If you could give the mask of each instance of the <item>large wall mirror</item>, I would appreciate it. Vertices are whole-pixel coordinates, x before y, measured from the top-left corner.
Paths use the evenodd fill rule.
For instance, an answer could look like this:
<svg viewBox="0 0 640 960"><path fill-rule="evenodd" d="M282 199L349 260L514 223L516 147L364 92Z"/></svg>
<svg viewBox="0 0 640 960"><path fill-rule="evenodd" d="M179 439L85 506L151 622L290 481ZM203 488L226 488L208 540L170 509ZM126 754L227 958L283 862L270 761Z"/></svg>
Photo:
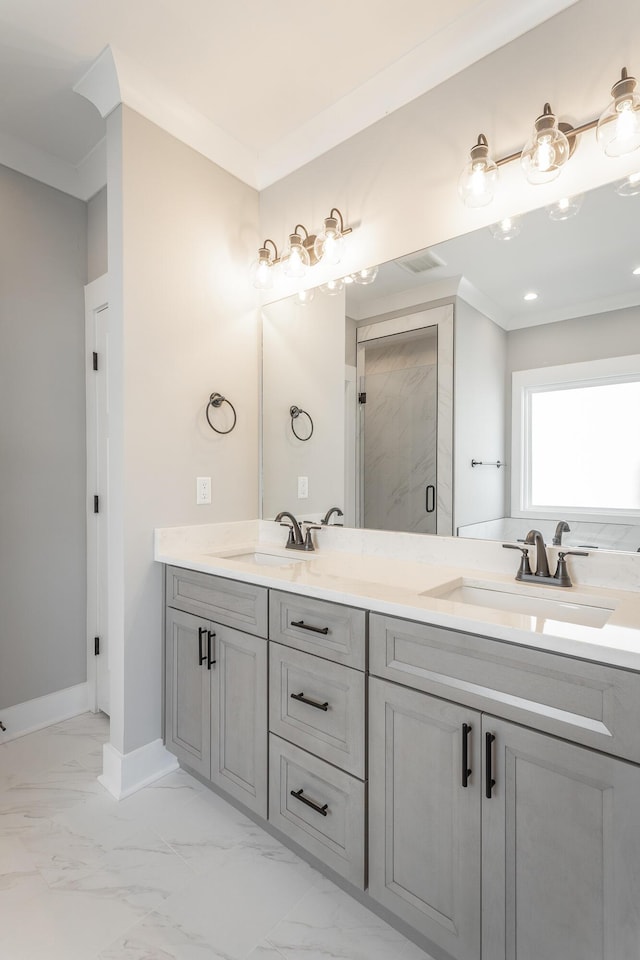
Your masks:
<svg viewBox="0 0 640 960"><path fill-rule="evenodd" d="M332 290L319 289L304 304L295 296L263 307L263 516L267 518L286 508L301 518L320 519L331 506L341 508L331 519L346 525L517 541L535 526L551 541L561 520L567 521L563 544L635 551L640 550L640 195L621 195L612 183L577 198L454 239L379 266L375 282L364 285L348 281ZM291 407L305 412L292 418Z"/></svg>

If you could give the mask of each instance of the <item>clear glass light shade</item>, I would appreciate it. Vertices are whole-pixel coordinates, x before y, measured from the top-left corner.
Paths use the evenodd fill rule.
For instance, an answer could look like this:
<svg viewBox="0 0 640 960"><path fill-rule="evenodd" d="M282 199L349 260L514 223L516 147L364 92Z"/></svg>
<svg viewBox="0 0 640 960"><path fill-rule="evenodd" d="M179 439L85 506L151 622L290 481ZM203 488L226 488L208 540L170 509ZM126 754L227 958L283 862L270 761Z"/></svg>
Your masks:
<svg viewBox="0 0 640 960"><path fill-rule="evenodd" d="M297 292L296 297L296 302L301 306L305 306L311 302L314 298L315 294L315 290L311 288L307 290L301 290Z"/></svg>
<svg viewBox="0 0 640 960"><path fill-rule="evenodd" d="M569 219L578 214L582 205L584 195L580 194L572 197L563 198L546 207L550 219L554 221L560 221Z"/></svg>
<svg viewBox="0 0 640 960"><path fill-rule="evenodd" d="M550 182L557 178L570 155L570 145L566 136L558 127L556 118L551 112L550 106L546 103L544 113L536 119L533 132L531 137L523 149L521 156L521 162L527 181L533 184L542 184Z"/></svg>
<svg viewBox="0 0 640 960"><path fill-rule="evenodd" d="M509 217L489 226L489 229L493 237L496 239L507 241L517 237L521 231L521 217Z"/></svg>
<svg viewBox="0 0 640 960"><path fill-rule="evenodd" d="M635 92L636 80L627 76L626 69L623 69L621 78L612 88L612 100L599 119L596 132L598 141L607 156L618 157L632 152L640 147L640 96Z"/></svg>
<svg viewBox="0 0 640 960"><path fill-rule="evenodd" d="M621 196L633 196L640 195L640 171L630 175L623 180L619 182L615 188L616 193Z"/></svg>
<svg viewBox="0 0 640 960"><path fill-rule="evenodd" d="M480 207L489 204L493 198L498 180L498 170L497 166L489 154L489 150L487 142L483 135L479 135L478 142L470 151L470 158L459 177L458 186L459 196L467 207Z"/></svg>
<svg viewBox="0 0 640 960"><path fill-rule="evenodd" d="M344 282L341 278L334 280L330 280L320 286L319 288L322 293L329 296L334 296L341 292L344 288Z"/></svg>
<svg viewBox="0 0 640 960"><path fill-rule="evenodd" d="M318 260L322 260L326 263L334 265L338 264L344 255L345 243L345 239L336 218L330 217L325 219L323 229L316 237L314 245L314 252Z"/></svg>
<svg viewBox="0 0 640 960"><path fill-rule="evenodd" d="M353 282L360 285L367 285L374 282L378 273L378 265L367 268L365 268L352 274Z"/></svg>
<svg viewBox="0 0 640 960"><path fill-rule="evenodd" d="M304 278L310 265L310 260L308 252L303 245L302 238L297 234L292 234L289 238L289 246L287 251L282 258L282 269L285 276L292 279L300 279Z"/></svg>
<svg viewBox="0 0 640 960"><path fill-rule="evenodd" d="M266 249L262 248L259 253L258 259L254 261L250 268L250 280L254 288L261 290L273 289L274 277L274 269L271 257L269 253Z"/></svg>

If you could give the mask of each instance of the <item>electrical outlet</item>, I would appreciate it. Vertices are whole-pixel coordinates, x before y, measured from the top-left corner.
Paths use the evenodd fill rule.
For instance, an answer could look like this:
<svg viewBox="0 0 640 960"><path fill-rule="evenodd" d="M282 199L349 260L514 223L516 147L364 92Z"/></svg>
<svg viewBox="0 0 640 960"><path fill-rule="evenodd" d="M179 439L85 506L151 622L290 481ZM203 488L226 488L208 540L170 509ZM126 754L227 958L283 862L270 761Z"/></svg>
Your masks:
<svg viewBox="0 0 640 960"><path fill-rule="evenodd" d="M298 499L307 499L309 494L308 491L308 477L304 476L298 476Z"/></svg>
<svg viewBox="0 0 640 960"><path fill-rule="evenodd" d="M205 504L211 504L211 477L196 477L196 504L200 505Z"/></svg>

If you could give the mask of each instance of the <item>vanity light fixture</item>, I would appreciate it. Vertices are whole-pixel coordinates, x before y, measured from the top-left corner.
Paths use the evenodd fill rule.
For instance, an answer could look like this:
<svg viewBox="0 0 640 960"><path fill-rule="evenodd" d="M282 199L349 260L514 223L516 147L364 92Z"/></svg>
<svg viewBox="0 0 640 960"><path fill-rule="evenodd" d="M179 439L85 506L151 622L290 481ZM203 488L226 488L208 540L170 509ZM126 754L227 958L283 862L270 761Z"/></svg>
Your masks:
<svg viewBox="0 0 640 960"><path fill-rule="evenodd" d="M272 240L267 239L263 242L263 246L259 248L257 260L252 265L250 269L250 276L252 284L256 289L264 290L273 288L273 268L276 263L280 262L276 245ZM273 255L268 248L267 244L271 244L273 248Z"/></svg>
<svg viewBox="0 0 640 960"><path fill-rule="evenodd" d="M498 178L498 172L497 165L490 155L488 142L484 134L480 134L476 144L471 148L469 160L461 173L458 183L458 193L467 207L478 207L487 205L493 198Z"/></svg>
<svg viewBox="0 0 640 960"><path fill-rule="evenodd" d="M597 125L597 138L607 156L618 157L634 151L640 146L640 96L635 91L637 81L628 75L627 68L622 68L621 77L613 86L611 90L612 100L599 118Z"/></svg>
<svg viewBox="0 0 640 960"><path fill-rule="evenodd" d="M636 91L637 81L629 76L626 67L621 70L621 78L613 86L611 92L613 99L599 118L574 127L567 123L557 121L549 103L545 104L542 114L536 119L531 137L521 150L493 161L486 137L480 133L477 143L471 148L470 157L459 179L458 191L463 202L470 207L484 206L492 200L497 183L499 167L519 158L528 181L534 184L545 184L555 179L574 152L579 134L595 128L597 138L607 156L618 157L640 148L640 96ZM616 189L622 196L640 193L640 175L623 181Z"/></svg>
<svg viewBox="0 0 640 960"><path fill-rule="evenodd" d="M560 221L569 219L577 214L582 206L583 198L583 194L578 194L572 197L565 197L546 207L550 219L554 221Z"/></svg>
<svg viewBox="0 0 640 960"><path fill-rule="evenodd" d="M368 285L374 282L378 273L378 267L376 264L375 266L364 268L351 274L354 283L361 285Z"/></svg>
<svg viewBox="0 0 640 960"><path fill-rule="evenodd" d="M342 215L338 208L332 208L329 217L325 218L322 231L315 237L314 250L316 258L330 264L335 265L339 263L343 256L345 244L344 237L352 232L352 228L345 228Z"/></svg>
<svg viewBox="0 0 640 960"><path fill-rule="evenodd" d="M493 237L496 239L507 241L516 237L520 234L521 228L520 217L507 217L495 224L490 225L489 229Z"/></svg>
<svg viewBox="0 0 640 960"><path fill-rule="evenodd" d="M293 233L289 235L288 247L281 259L283 274L289 278L300 279L305 276L312 261L311 256L314 238L310 238L307 229L301 224L296 224ZM299 230L304 231L305 237L300 236ZM313 263L317 262L314 254Z"/></svg>
<svg viewBox="0 0 640 960"><path fill-rule="evenodd" d="M305 306L309 304L314 298L315 294L315 290L312 288L304 290L299 290L296 295L296 300L297 304L301 306Z"/></svg>
<svg viewBox="0 0 640 960"><path fill-rule="evenodd" d="M545 103L543 113L536 119L530 139L525 145L521 154L521 163L527 179L531 184L544 184L552 181L557 178L573 151L568 139L558 123L557 119L552 111L549 103ZM575 137L572 144L575 149Z"/></svg>

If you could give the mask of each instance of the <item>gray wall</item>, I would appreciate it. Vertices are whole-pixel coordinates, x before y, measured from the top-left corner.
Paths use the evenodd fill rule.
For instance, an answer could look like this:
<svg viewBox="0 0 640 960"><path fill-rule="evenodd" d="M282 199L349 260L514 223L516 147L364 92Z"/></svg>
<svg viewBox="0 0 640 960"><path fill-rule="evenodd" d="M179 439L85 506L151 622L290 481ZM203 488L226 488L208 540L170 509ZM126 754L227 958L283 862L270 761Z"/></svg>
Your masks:
<svg viewBox="0 0 640 960"><path fill-rule="evenodd" d="M87 202L87 283L91 282L106 273L108 269L107 242L107 189L105 186Z"/></svg>
<svg viewBox="0 0 640 960"><path fill-rule="evenodd" d="M0 241L0 710L86 680L86 626L84 319L83 287L86 277L86 204L0 165L0 206L3 226Z"/></svg>

